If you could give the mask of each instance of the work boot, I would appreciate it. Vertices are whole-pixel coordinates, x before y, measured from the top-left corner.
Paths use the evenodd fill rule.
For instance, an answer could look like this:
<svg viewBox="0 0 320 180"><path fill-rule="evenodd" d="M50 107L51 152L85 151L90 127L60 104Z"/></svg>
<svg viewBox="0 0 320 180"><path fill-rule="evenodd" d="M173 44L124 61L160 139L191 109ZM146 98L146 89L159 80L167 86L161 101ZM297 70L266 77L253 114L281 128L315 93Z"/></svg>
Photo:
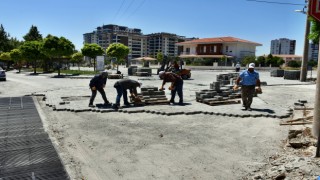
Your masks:
<svg viewBox="0 0 320 180"><path fill-rule="evenodd" d="M90 104L89 103L89 107L94 108L95 106L96 105Z"/></svg>
<svg viewBox="0 0 320 180"><path fill-rule="evenodd" d="M171 98L170 103L173 104L175 103L173 98L172 100Z"/></svg>
<svg viewBox="0 0 320 180"><path fill-rule="evenodd" d="M104 104L104 106L110 106L111 105L109 101L106 101Z"/></svg>
<svg viewBox="0 0 320 180"><path fill-rule="evenodd" d="M181 105L183 105L183 101L181 99L178 104Z"/></svg>
<svg viewBox="0 0 320 180"><path fill-rule="evenodd" d="M118 110L119 109L119 105L115 104L113 104L112 107L113 109Z"/></svg>
<svg viewBox="0 0 320 180"><path fill-rule="evenodd" d="M125 102L124 105L127 106L131 106L131 104L127 102Z"/></svg>

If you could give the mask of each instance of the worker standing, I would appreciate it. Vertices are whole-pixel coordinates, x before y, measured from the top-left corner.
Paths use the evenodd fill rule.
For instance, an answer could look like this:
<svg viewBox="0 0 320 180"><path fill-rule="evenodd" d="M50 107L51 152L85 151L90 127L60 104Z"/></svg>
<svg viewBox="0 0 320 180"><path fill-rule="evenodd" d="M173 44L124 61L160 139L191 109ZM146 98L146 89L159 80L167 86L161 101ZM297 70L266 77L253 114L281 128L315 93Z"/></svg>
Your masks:
<svg viewBox="0 0 320 180"><path fill-rule="evenodd" d="M162 85L159 90L163 90L166 83L167 82L171 82L171 87L170 85L169 90L171 90L171 96L170 103L174 104L176 102L174 101L176 93L178 93L179 99L179 105L183 105L183 82L182 78L178 75L174 73L170 72L159 71L159 77L164 80L163 81Z"/></svg>
<svg viewBox="0 0 320 180"><path fill-rule="evenodd" d="M107 71L104 71L99 74L100 75L95 75L90 81L89 86L92 92L91 99L90 97L89 107L96 107L93 104L95 98L98 90L104 101L104 105L108 105L110 104L108 100L107 99L104 89L104 88L106 84L108 75Z"/></svg>
<svg viewBox="0 0 320 180"><path fill-rule="evenodd" d="M134 80L128 79L123 79L118 81L114 84L114 88L116 88L117 93L116 102L113 106L113 108L118 109L120 106L120 102L122 95L123 97L124 105L129 106L130 106L130 103L128 102L127 91L128 90L133 98L138 98L137 93L137 87L140 87L141 89L142 83Z"/></svg>
<svg viewBox="0 0 320 180"><path fill-rule="evenodd" d="M259 73L253 69L255 68L255 63L250 63L248 69L241 72L239 76L236 81L236 83L234 87L234 90L238 89L238 86L240 83L241 80L241 93L243 104L243 106L245 107L245 111L246 110L252 111L251 106L253 99L253 98L255 91L255 87L257 86L259 91L261 91L259 75Z"/></svg>

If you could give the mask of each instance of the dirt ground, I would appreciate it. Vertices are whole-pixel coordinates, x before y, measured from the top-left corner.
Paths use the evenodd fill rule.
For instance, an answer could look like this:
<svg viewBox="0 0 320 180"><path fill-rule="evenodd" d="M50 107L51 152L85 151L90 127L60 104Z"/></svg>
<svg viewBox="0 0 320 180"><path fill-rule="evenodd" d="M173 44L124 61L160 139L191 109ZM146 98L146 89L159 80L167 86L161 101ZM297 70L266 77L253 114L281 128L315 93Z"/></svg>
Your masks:
<svg viewBox="0 0 320 180"><path fill-rule="evenodd" d="M63 160L72 179L239 179L264 163L265 158L277 153L282 147L281 139L285 139L287 129L279 126L279 120L270 118L244 118L240 119L228 117L219 118L207 115L185 116L187 115L168 116L137 114L133 115L120 113L97 113L87 112L83 113L63 112L54 112L39 101L47 123L49 134L55 138Z"/></svg>

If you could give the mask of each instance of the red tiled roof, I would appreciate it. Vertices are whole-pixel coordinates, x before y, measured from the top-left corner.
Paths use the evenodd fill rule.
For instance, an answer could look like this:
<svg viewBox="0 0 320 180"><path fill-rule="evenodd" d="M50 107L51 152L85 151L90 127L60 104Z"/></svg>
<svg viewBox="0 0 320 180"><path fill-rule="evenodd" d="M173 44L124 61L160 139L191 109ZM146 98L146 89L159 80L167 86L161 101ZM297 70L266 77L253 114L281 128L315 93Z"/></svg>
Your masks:
<svg viewBox="0 0 320 180"><path fill-rule="evenodd" d="M237 38L233 37L218 37L214 38L206 38L198 39L190 41L188 41L177 43L177 45L192 44L202 44L213 43L217 43L234 42L239 42L255 44L257 46L262 46L262 44L250 41Z"/></svg>

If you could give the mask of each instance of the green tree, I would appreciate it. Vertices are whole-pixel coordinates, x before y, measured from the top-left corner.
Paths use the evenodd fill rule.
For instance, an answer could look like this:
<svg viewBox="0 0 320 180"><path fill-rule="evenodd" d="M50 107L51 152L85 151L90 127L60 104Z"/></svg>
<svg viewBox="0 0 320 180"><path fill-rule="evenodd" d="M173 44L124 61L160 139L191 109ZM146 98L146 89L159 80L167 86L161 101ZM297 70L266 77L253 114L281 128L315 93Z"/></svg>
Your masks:
<svg viewBox="0 0 320 180"><path fill-rule="evenodd" d="M11 68L10 67L11 61L11 57L9 52L4 52L0 54L0 60L7 62L7 69Z"/></svg>
<svg viewBox="0 0 320 180"><path fill-rule="evenodd" d="M162 63L164 56L162 52L157 52L156 58L159 63Z"/></svg>
<svg viewBox="0 0 320 180"><path fill-rule="evenodd" d="M243 58L245 59L242 60L242 65L245 66L248 64L252 63L256 63L255 59L257 58L254 56L247 56Z"/></svg>
<svg viewBox="0 0 320 180"><path fill-rule="evenodd" d="M27 61L28 62L32 63L33 68L34 70L34 74L36 74L36 69L38 66L41 60L42 60L46 57L40 52L40 48L42 43L39 41L26 41L22 46L21 44L20 48L22 55Z"/></svg>
<svg viewBox="0 0 320 180"><path fill-rule="evenodd" d="M297 62L299 61L289 61L287 65L290 67L292 67L297 68L301 66L301 61Z"/></svg>
<svg viewBox="0 0 320 180"><path fill-rule="evenodd" d="M72 42L67 39L63 37L58 37L50 35L48 35L43 41L41 48L41 52L52 60L58 63L58 76L60 76L60 71L62 64L63 59L67 59L73 54L75 46L74 46Z"/></svg>
<svg viewBox="0 0 320 180"><path fill-rule="evenodd" d="M78 52L74 53L71 57L71 62L73 63L77 63L78 67L79 71L80 69L80 64L84 63L83 62L83 59L84 57L82 53L81 52Z"/></svg>
<svg viewBox="0 0 320 180"><path fill-rule="evenodd" d="M311 30L308 37L311 41L312 40L313 43L318 44L319 44L319 40L320 28L320 23L318 21L311 17L309 17L309 19L311 23Z"/></svg>
<svg viewBox="0 0 320 180"><path fill-rule="evenodd" d="M81 51L83 55L88 57L91 58L90 60L90 64L91 64L91 59L93 59L94 60L93 63L94 71L96 71L96 57L103 54L104 52L103 48L97 44L85 44L83 48L82 47Z"/></svg>
<svg viewBox="0 0 320 180"><path fill-rule="evenodd" d="M272 66L273 58L272 54L269 54L266 59L265 62L267 66L270 66L270 63Z"/></svg>
<svg viewBox="0 0 320 180"><path fill-rule="evenodd" d="M0 53L3 52L8 52L13 48L10 45L10 44L9 40L10 36L5 30L2 24L0 26Z"/></svg>
<svg viewBox="0 0 320 180"><path fill-rule="evenodd" d="M266 58L263 56L259 56L257 59L257 63L261 65L261 66L265 66L266 62L265 64Z"/></svg>
<svg viewBox="0 0 320 180"><path fill-rule="evenodd" d="M285 61L280 57L273 57L273 62L275 63L271 66L274 66L279 67L285 63Z"/></svg>
<svg viewBox="0 0 320 180"><path fill-rule="evenodd" d="M23 37L25 41L38 41L42 40L42 36L39 32L37 28L37 27L32 25L28 33L24 36Z"/></svg>
<svg viewBox="0 0 320 180"><path fill-rule="evenodd" d="M119 69L119 64L121 61L122 60L129 54L129 48L126 46L120 43L114 43L110 44L106 51L106 53L109 57L113 57L117 58L117 72Z"/></svg>
<svg viewBox="0 0 320 180"><path fill-rule="evenodd" d="M15 64L18 69L19 73L21 72L21 68L22 68L24 62L22 54L20 49L14 49L10 51L10 55L12 60L13 60Z"/></svg>

